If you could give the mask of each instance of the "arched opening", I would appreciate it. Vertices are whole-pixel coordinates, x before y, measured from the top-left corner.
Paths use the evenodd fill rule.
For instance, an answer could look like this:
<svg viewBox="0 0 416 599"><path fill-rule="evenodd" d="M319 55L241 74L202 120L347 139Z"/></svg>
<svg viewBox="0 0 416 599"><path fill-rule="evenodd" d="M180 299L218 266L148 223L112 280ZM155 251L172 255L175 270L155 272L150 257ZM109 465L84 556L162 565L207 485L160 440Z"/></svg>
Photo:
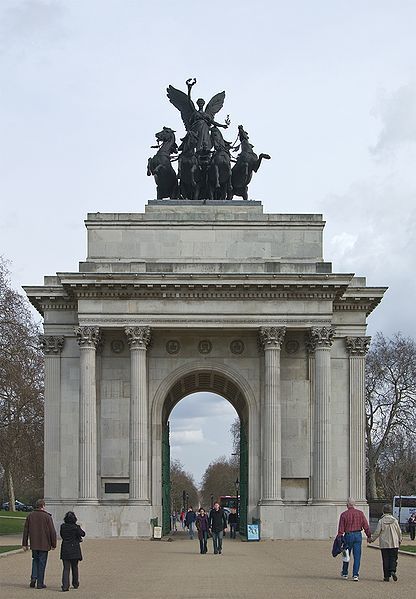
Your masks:
<svg viewBox="0 0 416 599"><path fill-rule="evenodd" d="M181 400L190 395L203 391L210 392L220 396L225 399L233 406L240 421L239 474L239 494L240 532L246 532L248 499L248 468L249 464L248 455L248 435L249 413L247 401L242 390L236 382L232 381L230 377L223 373L212 370L197 370L178 377L172 385L165 397L162 413L162 503L162 525L164 534L169 533L171 522L170 469L170 447L169 418L174 408Z"/></svg>

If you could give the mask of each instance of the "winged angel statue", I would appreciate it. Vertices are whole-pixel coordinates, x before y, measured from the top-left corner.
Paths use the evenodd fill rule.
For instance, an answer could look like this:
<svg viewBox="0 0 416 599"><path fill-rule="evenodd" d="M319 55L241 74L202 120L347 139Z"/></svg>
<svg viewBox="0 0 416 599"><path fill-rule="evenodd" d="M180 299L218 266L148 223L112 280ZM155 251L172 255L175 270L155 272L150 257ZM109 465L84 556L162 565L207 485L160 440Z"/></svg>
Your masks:
<svg viewBox="0 0 416 599"><path fill-rule="evenodd" d="M247 190L253 171L256 172L263 158L270 158L262 153L258 159L249 144L249 155L244 152L243 142L241 144L241 152L236 160L231 155L231 151L237 151L240 147L224 140L219 128L227 129L230 124L228 115L224 124L215 121L215 115L223 108L225 97L224 91L213 96L206 106L202 98L198 99L195 105L191 97L192 88L196 83L196 78L186 80L188 90L187 94L169 85L167 95L170 101L180 112L187 134L181 139L182 143L178 148L175 138L175 131L165 126L156 136L158 150L155 156L149 159L147 173L154 176L157 188L157 199L178 198L194 200L200 199L221 200L231 200L234 194L247 199ZM178 171L177 176L171 163L178 160ZM231 163L236 163L237 171L233 174ZM233 193L233 182L236 188ZM236 139L242 141L240 135ZM170 157L178 152L177 156Z"/></svg>

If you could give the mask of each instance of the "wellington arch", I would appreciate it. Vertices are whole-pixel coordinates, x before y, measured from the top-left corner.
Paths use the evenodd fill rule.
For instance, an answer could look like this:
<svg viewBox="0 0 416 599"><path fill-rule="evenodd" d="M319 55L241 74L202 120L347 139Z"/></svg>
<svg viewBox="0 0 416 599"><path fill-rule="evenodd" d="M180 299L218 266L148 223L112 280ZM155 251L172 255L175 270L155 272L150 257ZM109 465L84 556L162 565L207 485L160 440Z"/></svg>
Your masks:
<svg viewBox="0 0 416 599"><path fill-rule="evenodd" d="M91 537L149 537L154 517L167 528L166 517L169 501L166 471L169 458L169 414L182 397L198 391L213 391L232 403L240 417L242 437L241 455L242 513L248 523L260 519L262 538L327 538L332 535L346 498L351 495L366 510L364 428L364 365L370 339L366 334L367 318L383 297L385 287L367 287L365 278L351 273L335 273L322 256L324 222L320 214L267 214L259 201L150 200L142 213L91 213L86 218L88 256L76 272L61 272L45 277L43 285L25 288L30 300L44 317L45 387L45 498L57 524L69 508L76 511Z"/></svg>

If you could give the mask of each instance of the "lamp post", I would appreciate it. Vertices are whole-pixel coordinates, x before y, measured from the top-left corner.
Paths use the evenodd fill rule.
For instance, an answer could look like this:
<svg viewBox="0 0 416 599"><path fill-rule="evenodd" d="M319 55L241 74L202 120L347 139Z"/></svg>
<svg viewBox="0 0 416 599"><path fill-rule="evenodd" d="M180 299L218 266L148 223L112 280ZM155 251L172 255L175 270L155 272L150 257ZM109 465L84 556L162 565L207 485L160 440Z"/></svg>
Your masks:
<svg viewBox="0 0 416 599"><path fill-rule="evenodd" d="M238 478L238 476L234 483L235 484L236 492L236 499L237 497L236 506L237 515L239 518L239 496L240 482Z"/></svg>
<svg viewBox="0 0 416 599"><path fill-rule="evenodd" d="M212 493L210 497L211 505L211 509L213 509L214 500L214 496Z"/></svg>

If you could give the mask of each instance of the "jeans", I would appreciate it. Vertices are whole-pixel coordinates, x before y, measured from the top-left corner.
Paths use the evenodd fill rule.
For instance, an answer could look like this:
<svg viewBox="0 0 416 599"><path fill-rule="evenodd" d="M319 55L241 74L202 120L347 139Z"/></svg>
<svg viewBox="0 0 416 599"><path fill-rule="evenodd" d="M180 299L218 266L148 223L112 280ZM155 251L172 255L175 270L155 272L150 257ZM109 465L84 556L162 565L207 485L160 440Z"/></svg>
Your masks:
<svg viewBox="0 0 416 599"><path fill-rule="evenodd" d="M234 538L235 539L236 537L237 523L231 523L230 526L230 538Z"/></svg>
<svg viewBox="0 0 416 599"><path fill-rule="evenodd" d="M36 550L32 550L32 565L31 580L37 580L37 586L41 587L44 583L44 578L48 555L47 551Z"/></svg>
<svg viewBox="0 0 416 599"><path fill-rule="evenodd" d="M350 553L353 557L353 577L359 575L360 563L361 559L362 541L362 535L361 531L357 532L353 532L345 533L345 540ZM343 562L342 571L343 576L348 574L349 562Z"/></svg>
<svg viewBox="0 0 416 599"><path fill-rule="evenodd" d="M203 554L207 553L207 544L208 532L206 531L201 531L199 532L200 538L199 537L200 549L200 553Z"/></svg>
<svg viewBox="0 0 416 599"><path fill-rule="evenodd" d="M396 573L398 557L398 548L381 548L382 559L383 565L383 574L385 579L389 579L391 575Z"/></svg>
<svg viewBox="0 0 416 599"><path fill-rule="evenodd" d="M222 551L223 530L222 530L218 532L212 531L212 535L213 543L214 554L221 553Z"/></svg>
<svg viewBox="0 0 416 599"><path fill-rule="evenodd" d="M190 539L193 539L194 535L193 522L189 522L188 526L189 532L188 530Z"/></svg>
<svg viewBox="0 0 416 599"><path fill-rule="evenodd" d="M70 583L69 578L70 568L72 571L72 585L75 589L79 587L78 559L72 559L70 560L63 560L62 589L69 589Z"/></svg>

